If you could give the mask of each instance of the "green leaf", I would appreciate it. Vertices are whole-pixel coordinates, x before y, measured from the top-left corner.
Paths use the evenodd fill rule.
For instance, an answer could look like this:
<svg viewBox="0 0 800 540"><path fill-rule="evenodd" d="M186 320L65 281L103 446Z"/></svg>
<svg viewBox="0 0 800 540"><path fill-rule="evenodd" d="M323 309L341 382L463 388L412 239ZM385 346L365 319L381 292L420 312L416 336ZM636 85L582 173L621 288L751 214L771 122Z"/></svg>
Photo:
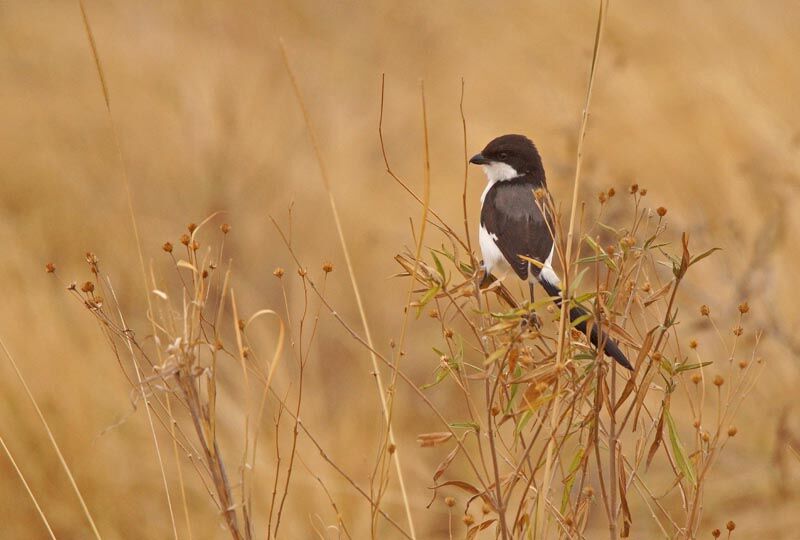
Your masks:
<svg viewBox="0 0 800 540"><path fill-rule="evenodd" d="M480 426L473 422L455 422L448 425L454 429L465 429L473 431L477 433L480 431Z"/></svg>
<svg viewBox="0 0 800 540"><path fill-rule="evenodd" d="M570 493L574 484L577 475L576 474L583 458L584 451L584 447L579 447L575 455L572 460L566 480L564 484L561 508L561 513L565 515L569 501Z"/></svg>
<svg viewBox="0 0 800 540"><path fill-rule="evenodd" d="M713 361L706 361L708 362L703 362L691 364L683 364L679 366L675 369L675 373L678 373L691 370L698 369L705 366L709 365L713 363Z"/></svg>
<svg viewBox="0 0 800 540"><path fill-rule="evenodd" d="M689 480L693 485L697 484L696 476L692 462L688 458L684 448L680 440L672 417L668 409L664 410L666 420L672 449L677 466L687 480Z"/></svg>
<svg viewBox="0 0 800 540"><path fill-rule="evenodd" d="M446 282L445 270L441 262L437 256L436 257L436 252L432 250L431 253L436 269L442 280L442 284Z"/></svg>
<svg viewBox="0 0 800 540"><path fill-rule="evenodd" d="M709 256L716 251L720 250L723 248L715 247L693 257L689 263L689 267L690 266Z"/></svg>
<svg viewBox="0 0 800 540"><path fill-rule="evenodd" d="M420 299L418 308L417 309L417 319L421 314L422 310L428 302L429 302L433 299L440 290L440 286L437 284L426 292L424 296Z"/></svg>

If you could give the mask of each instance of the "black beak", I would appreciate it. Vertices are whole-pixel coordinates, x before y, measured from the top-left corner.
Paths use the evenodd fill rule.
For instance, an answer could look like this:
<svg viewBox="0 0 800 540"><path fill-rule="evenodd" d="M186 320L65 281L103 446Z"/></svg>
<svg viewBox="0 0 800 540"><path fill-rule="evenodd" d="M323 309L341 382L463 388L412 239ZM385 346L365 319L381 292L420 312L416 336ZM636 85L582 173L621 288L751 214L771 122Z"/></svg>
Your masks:
<svg viewBox="0 0 800 540"><path fill-rule="evenodd" d="M479 153L475 155L469 160L470 163L475 164L482 165L491 163L490 162L490 160L486 159L481 153Z"/></svg>

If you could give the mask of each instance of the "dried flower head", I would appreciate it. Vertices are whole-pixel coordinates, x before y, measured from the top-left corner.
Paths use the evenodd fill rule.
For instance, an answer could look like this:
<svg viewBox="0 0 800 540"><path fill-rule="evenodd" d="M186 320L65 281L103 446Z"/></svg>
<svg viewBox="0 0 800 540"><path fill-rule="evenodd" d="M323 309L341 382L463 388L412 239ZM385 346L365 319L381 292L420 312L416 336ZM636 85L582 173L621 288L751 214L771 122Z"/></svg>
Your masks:
<svg viewBox="0 0 800 540"><path fill-rule="evenodd" d="M639 191L640 195L643 197L647 195L647 189L645 188L641 188Z"/></svg>
<svg viewBox="0 0 800 540"><path fill-rule="evenodd" d="M594 489L590 486L586 486L583 490L583 495L588 498L592 497L594 494Z"/></svg>
<svg viewBox="0 0 800 540"><path fill-rule="evenodd" d="M185 245L183 246L187 246L189 245L191 241L191 237L187 234L186 235L185 233L181 235L180 240L181 244Z"/></svg>
<svg viewBox="0 0 800 540"><path fill-rule="evenodd" d="M710 307L707 305L703 304L700 308L700 314L703 316L709 316L710 314Z"/></svg>
<svg viewBox="0 0 800 540"><path fill-rule="evenodd" d="M299 268L298 267L297 272L300 277L305 277L307 274L307 270L303 268Z"/></svg>
<svg viewBox="0 0 800 540"><path fill-rule="evenodd" d="M231 229L231 225L227 223L222 223L224 224L220 225L220 229L223 234L227 234L229 233Z"/></svg>
<svg viewBox="0 0 800 540"><path fill-rule="evenodd" d="M724 378L720 375L716 375L713 380L713 384L718 387L722 386L724 383Z"/></svg>
<svg viewBox="0 0 800 540"><path fill-rule="evenodd" d="M607 245L606 251L609 256L613 256L614 255L616 251L616 247L613 245L609 245L608 247Z"/></svg>
<svg viewBox="0 0 800 540"><path fill-rule="evenodd" d="M727 530L732 532L735 528L736 527L735 522L734 522L731 520L726 523L726 528Z"/></svg>
<svg viewBox="0 0 800 540"><path fill-rule="evenodd" d="M662 206L657 208L657 213L659 217L664 217L667 213L667 209L664 207Z"/></svg>
<svg viewBox="0 0 800 540"><path fill-rule="evenodd" d="M708 432L703 432L701 436L701 439L706 443L710 441L710 436Z"/></svg>
<svg viewBox="0 0 800 540"><path fill-rule="evenodd" d="M737 326L732 329L733 334L738 337L739 335L740 337L743 333L743 327L741 326Z"/></svg>
<svg viewBox="0 0 800 540"><path fill-rule="evenodd" d="M390 443L387 447L387 451L390 455L395 453L396 449L396 445L394 443Z"/></svg>
<svg viewBox="0 0 800 540"><path fill-rule="evenodd" d="M689 344L689 347L692 349L696 349L698 346L698 342L694 339L692 339Z"/></svg>
<svg viewBox="0 0 800 540"><path fill-rule="evenodd" d="M629 193L631 194L635 194L639 191L639 187L637 183L633 183L629 188Z"/></svg>
<svg viewBox="0 0 800 540"><path fill-rule="evenodd" d="M534 192L534 197L535 197L537 201L541 201L545 198L546 194L546 191L542 188L537 188Z"/></svg>
<svg viewBox="0 0 800 540"><path fill-rule="evenodd" d="M187 226L189 233L193 233L197 228L197 225L194 223L189 223Z"/></svg>
<svg viewBox="0 0 800 540"><path fill-rule="evenodd" d="M652 290L652 286L650 282L648 281L646 281L642 286L641 288L643 292L649 292Z"/></svg>
<svg viewBox="0 0 800 540"><path fill-rule="evenodd" d="M445 497L444 501L447 506L452 508L455 504L456 501L455 500L452 496L447 496L449 497Z"/></svg>
<svg viewBox="0 0 800 540"><path fill-rule="evenodd" d="M729 437L735 437L738 432L738 428L737 430L736 426L730 426L728 429L727 433Z"/></svg>
<svg viewBox="0 0 800 540"><path fill-rule="evenodd" d="M741 314L743 314L748 313L749 309L749 305L746 301L740 304L739 303L738 309Z"/></svg>
<svg viewBox="0 0 800 540"><path fill-rule="evenodd" d="M162 250L165 252L170 253L173 251L173 245L169 242L165 242L162 246Z"/></svg>
<svg viewBox="0 0 800 540"><path fill-rule="evenodd" d="M333 264L329 262L325 262L322 266L322 268L323 272L328 273L332 272L334 268Z"/></svg>
<svg viewBox="0 0 800 540"><path fill-rule="evenodd" d="M721 532L719 529L716 529L712 530L712 536L715 538L719 538L721 534Z"/></svg>
<svg viewBox="0 0 800 540"><path fill-rule="evenodd" d="M699 419L695 419L693 423L693 427L696 429L699 429L701 425L701 423Z"/></svg>
<svg viewBox="0 0 800 540"><path fill-rule="evenodd" d="M462 519L465 525L469 526L474 525L475 521L474 517L470 514L465 514Z"/></svg>
<svg viewBox="0 0 800 540"><path fill-rule="evenodd" d="M744 369L748 367L749 363L746 359L743 359L738 362L738 365L740 369Z"/></svg>
<svg viewBox="0 0 800 540"><path fill-rule="evenodd" d="M55 265L51 262L49 262L45 265L45 269L47 273L54 273L56 269Z"/></svg>
<svg viewBox="0 0 800 540"><path fill-rule="evenodd" d="M608 189L607 193L609 198L611 198L615 196L616 192L614 188L612 187Z"/></svg>
<svg viewBox="0 0 800 540"><path fill-rule="evenodd" d="M95 287L94 283L87 281L81 287L81 291L85 293L90 293L94 291Z"/></svg>
<svg viewBox="0 0 800 540"><path fill-rule="evenodd" d="M196 241L192 241L190 247L192 251L196 251L198 250L200 246L198 242Z"/></svg>
<svg viewBox="0 0 800 540"><path fill-rule="evenodd" d="M281 278L284 274L285 272L283 268L279 267L278 267L273 271L273 275L276 277Z"/></svg>
<svg viewBox="0 0 800 540"><path fill-rule="evenodd" d="M701 382L702 378L702 376L698 373L694 373L691 377L691 381L695 384L697 384Z"/></svg>
<svg viewBox="0 0 800 540"><path fill-rule="evenodd" d="M452 330L448 328L444 330L444 334L447 339L452 338L454 334Z"/></svg>
<svg viewBox="0 0 800 540"><path fill-rule="evenodd" d="M201 276L204 280L205 279L207 278L209 274L208 270L203 270L201 274Z"/></svg>
<svg viewBox="0 0 800 540"><path fill-rule="evenodd" d="M438 319L440 315L438 309L434 308L432 308L429 312L428 314L430 318L434 319Z"/></svg>
<svg viewBox="0 0 800 540"><path fill-rule="evenodd" d="M601 191L598 195L598 199L600 203L600 204L604 204L607 200L607 196L605 192Z"/></svg>
<svg viewBox="0 0 800 540"><path fill-rule="evenodd" d="M490 513L491 511L492 513L492 508L488 503L484 502L482 506L482 513L485 515Z"/></svg>
<svg viewBox="0 0 800 540"><path fill-rule="evenodd" d="M620 240L620 244L623 248L624 249L629 249L635 245L635 240L633 237L629 236L625 236Z"/></svg>

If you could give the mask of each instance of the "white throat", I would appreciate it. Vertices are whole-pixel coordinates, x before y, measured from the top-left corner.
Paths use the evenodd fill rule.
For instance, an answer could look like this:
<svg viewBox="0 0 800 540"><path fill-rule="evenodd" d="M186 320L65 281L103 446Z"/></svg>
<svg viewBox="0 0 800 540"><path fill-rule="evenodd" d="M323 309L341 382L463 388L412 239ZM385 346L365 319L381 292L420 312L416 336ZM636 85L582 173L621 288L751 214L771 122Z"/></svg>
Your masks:
<svg viewBox="0 0 800 540"><path fill-rule="evenodd" d="M483 203L486 195L493 185L498 182L510 180L520 176L516 169L507 164L502 162L493 161L482 166L487 178L488 183L481 197L481 203Z"/></svg>

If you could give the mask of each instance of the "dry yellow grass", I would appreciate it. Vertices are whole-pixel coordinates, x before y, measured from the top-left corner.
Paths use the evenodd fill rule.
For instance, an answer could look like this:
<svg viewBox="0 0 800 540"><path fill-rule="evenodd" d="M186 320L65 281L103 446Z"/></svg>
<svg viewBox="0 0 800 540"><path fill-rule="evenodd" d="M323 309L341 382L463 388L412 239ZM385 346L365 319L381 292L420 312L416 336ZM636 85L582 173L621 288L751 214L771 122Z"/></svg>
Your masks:
<svg viewBox="0 0 800 540"><path fill-rule="evenodd" d="M376 343L383 349L400 334L405 288L387 279L398 270L392 256L411 241L406 220L420 209L385 173L377 133L381 73L386 73L385 135L394 168L421 191L423 173L418 81L425 79L430 130L432 206L452 223L459 223L463 166L459 96L462 76L470 150L502 132L522 132L534 137L544 156L551 190L566 209L570 198L576 139L592 47L596 6L577 1L558 3L322 3L87 3L104 66L147 260L164 261L160 246L167 239L177 245L186 224L223 209L234 228L225 248L234 261L238 308L245 313L284 306L281 288L271 272L277 266L287 267L287 295L299 299L303 290L268 215L286 224L286 208L293 203L293 246L310 266L331 260L336 268L328 279L328 294L342 316L356 327L358 319L324 188L280 55L277 38L282 35L315 122ZM799 228L800 128L797 5L791 2L700 3L685 1L666 8L647 2L614 3L609 14L587 136L581 199L594 202L596 192L612 186L622 194L633 181L648 189L648 203L667 207L671 233L690 231L695 246L724 248L683 286L683 333L711 349L714 337L696 312L704 302L717 313L733 313L744 298L751 306L749 329L767 330L760 352L771 363L737 422L738 431L707 489L702 537L731 518L737 522L736 538L795 538L798 460L784 445L800 436L796 415L800 340L794 334L797 256L791 239ZM0 193L5 307L0 314L0 333L24 373L69 463L104 538L168 538L173 531L144 410L129 416L131 391L96 327L42 267L52 259L63 280L87 280L83 252L97 252L126 313L145 313L143 287L112 133L76 3L19 3L3 6L0 101ZM375 397L369 357L328 317L323 317L307 373L303 418L336 462L366 486L382 431L382 412ZM0 363L0 431L59 538L87 537L91 530L25 395L6 360ZM416 434L437 429L418 409L397 406L394 423L413 506L425 519L417 524L421 537L437 537L448 512L440 502L425 512L431 475L441 455L416 448ZM333 523L329 502L313 477L298 467L282 530L286 538L308 538L314 523ZM7 459L1 458L0 517L6 537L39 537L47 533ZM357 538L369 530L369 513L362 501L304 446L303 455L323 477ZM203 487L188 479L194 538L216 538L223 534ZM430 378L432 328L410 321L416 329L404 366L419 382ZM219 410L225 436L237 441L241 412L231 404ZM471 170L468 197L473 225L484 179ZM288 362L273 383L285 391L296 375ZM385 502L393 516L402 518L402 504L393 486ZM277 335L265 330L259 337L267 356ZM235 397L239 383L232 377L220 392ZM607 220L628 218L620 201ZM271 483L257 487L260 505L271 492ZM144 317L129 323L144 335L149 327ZM397 403L415 404L411 394L402 389ZM174 460L166 459L167 475L175 479ZM162 454L171 453L167 436L162 438Z"/></svg>

